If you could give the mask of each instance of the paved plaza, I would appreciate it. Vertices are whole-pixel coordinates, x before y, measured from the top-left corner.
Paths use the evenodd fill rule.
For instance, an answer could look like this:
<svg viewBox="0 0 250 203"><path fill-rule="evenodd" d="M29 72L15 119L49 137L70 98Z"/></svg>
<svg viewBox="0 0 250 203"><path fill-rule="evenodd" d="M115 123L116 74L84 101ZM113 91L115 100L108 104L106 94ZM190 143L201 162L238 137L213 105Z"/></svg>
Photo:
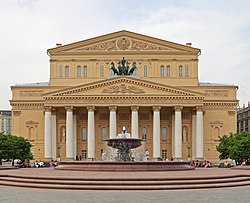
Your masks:
<svg viewBox="0 0 250 203"><path fill-rule="evenodd" d="M58 202L62 203L73 202L96 203L94 202L109 203L124 203L128 202L131 203L138 202L149 203L153 202L155 203L162 202L197 202L201 203L206 202L233 202L248 202L250 195L250 186L240 187L221 188L184 190L154 191L95 191L65 190L43 189L36 189L12 187L0 186L0 203L30 202L29 201L41 203L46 202ZM158 177L162 176L167 177L193 177L202 176L206 177L214 175L243 174L249 174L250 170L238 170L214 168L204 169L198 169L191 171L142 172L100 172L66 171L61 171L53 170L53 168L32 168L28 169L8 170L0 170L0 174L14 174L30 176L43 176L50 177L55 176L79 177L90 176L99 178L104 176L107 177L124 176L125 174L129 177L138 177L149 176Z"/></svg>
<svg viewBox="0 0 250 203"><path fill-rule="evenodd" d="M130 192L132 191L80 191L58 190L46 190L34 189L20 188L0 187L0 203L18 203L22 202L45 203L55 203L59 202L62 203L72 203L76 202L93 203L133 203L137 202L150 203L152 202L157 203L165 202L176 203L184 203L188 202L207 203L239 203L248 202L250 197L250 187L246 187L219 189L188 190L166 191L155 191L151 192L147 191L146 192L140 191Z"/></svg>

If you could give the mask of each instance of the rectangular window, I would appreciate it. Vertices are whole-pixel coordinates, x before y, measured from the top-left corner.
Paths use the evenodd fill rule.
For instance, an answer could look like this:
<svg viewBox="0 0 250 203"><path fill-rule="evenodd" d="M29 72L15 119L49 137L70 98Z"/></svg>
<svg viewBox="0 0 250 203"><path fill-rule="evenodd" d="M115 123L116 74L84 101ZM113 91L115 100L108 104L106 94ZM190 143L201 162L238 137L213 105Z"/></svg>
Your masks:
<svg viewBox="0 0 250 203"><path fill-rule="evenodd" d="M87 159L87 150L82 150L82 159Z"/></svg>
<svg viewBox="0 0 250 203"><path fill-rule="evenodd" d="M162 150L162 157L163 159L167 159L167 150Z"/></svg>
<svg viewBox="0 0 250 203"><path fill-rule="evenodd" d="M170 74L170 66L167 66L167 70L166 74L169 78Z"/></svg>
<svg viewBox="0 0 250 203"><path fill-rule="evenodd" d="M81 77L81 66L78 66L77 69L77 77Z"/></svg>
<svg viewBox="0 0 250 203"><path fill-rule="evenodd" d="M83 127L82 130L82 141L86 141L87 139L87 132L85 127Z"/></svg>
<svg viewBox="0 0 250 203"><path fill-rule="evenodd" d="M144 77L147 77L148 73L147 74L148 69L147 71L147 66L144 66Z"/></svg>
<svg viewBox="0 0 250 203"><path fill-rule="evenodd" d="M65 77L69 77L69 67L67 65L65 68Z"/></svg>
<svg viewBox="0 0 250 203"><path fill-rule="evenodd" d="M162 77L164 77L164 66L161 66L160 71L161 78Z"/></svg>
<svg viewBox="0 0 250 203"><path fill-rule="evenodd" d="M63 77L63 68L61 64L59 67L59 77Z"/></svg>
<svg viewBox="0 0 250 203"><path fill-rule="evenodd" d="M182 77L182 66L179 66L179 77Z"/></svg>
<svg viewBox="0 0 250 203"><path fill-rule="evenodd" d="M104 77L104 67L102 66L100 66L100 77Z"/></svg>
<svg viewBox="0 0 250 203"><path fill-rule="evenodd" d="M188 66L185 66L185 77L188 77L189 75L189 73Z"/></svg>
<svg viewBox="0 0 250 203"><path fill-rule="evenodd" d="M87 66L84 66L84 77L87 77Z"/></svg>

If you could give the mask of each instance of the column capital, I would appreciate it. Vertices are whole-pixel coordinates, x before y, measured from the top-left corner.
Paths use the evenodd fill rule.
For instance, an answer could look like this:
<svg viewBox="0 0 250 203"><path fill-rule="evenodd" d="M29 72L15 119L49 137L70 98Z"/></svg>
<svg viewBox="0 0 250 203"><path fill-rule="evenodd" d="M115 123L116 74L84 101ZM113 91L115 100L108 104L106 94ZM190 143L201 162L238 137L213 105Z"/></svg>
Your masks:
<svg viewBox="0 0 250 203"><path fill-rule="evenodd" d="M131 106L131 110L134 111L138 111L139 110L139 106Z"/></svg>
<svg viewBox="0 0 250 203"><path fill-rule="evenodd" d="M177 111L181 111L183 108L183 106L174 106L174 110Z"/></svg>
<svg viewBox="0 0 250 203"><path fill-rule="evenodd" d="M52 108L51 106L44 106L45 112L51 112Z"/></svg>
<svg viewBox="0 0 250 203"><path fill-rule="evenodd" d="M66 111L70 111L69 112L73 111L73 106L65 106Z"/></svg>
<svg viewBox="0 0 250 203"><path fill-rule="evenodd" d="M160 111L161 107L162 106L154 106L152 107L153 111Z"/></svg>
<svg viewBox="0 0 250 203"><path fill-rule="evenodd" d="M203 111L203 106L199 105L200 106L196 106L196 111Z"/></svg>
<svg viewBox="0 0 250 203"><path fill-rule="evenodd" d="M94 111L95 110L95 106L86 106L87 110L90 111Z"/></svg>
<svg viewBox="0 0 250 203"><path fill-rule="evenodd" d="M110 106L108 107L110 111L116 111L117 107L118 106Z"/></svg>

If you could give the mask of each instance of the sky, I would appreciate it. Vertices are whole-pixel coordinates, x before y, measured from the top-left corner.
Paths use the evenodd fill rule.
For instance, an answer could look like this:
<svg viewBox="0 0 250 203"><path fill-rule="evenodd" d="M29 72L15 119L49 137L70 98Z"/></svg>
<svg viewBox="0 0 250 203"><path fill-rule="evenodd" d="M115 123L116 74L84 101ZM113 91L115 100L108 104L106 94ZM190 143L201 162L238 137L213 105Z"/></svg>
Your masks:
<svg viewBox="0 0 250 203"><path fill-rule="evenodd" d="M0 110L11 109L9 102L11 98L11 85L36 82L47 82L49 78L49 58L46 53L47 49L55 47L57 43L67 44L122 30L126 30L146 35L181 44L191 42L193 47L202 49L199 59L199 82L211 82L227 84L234 84L238 86L237 98L240 102L240 106L247 104L250 98L250 0L244 0L160 0L132 0L128 1L120 0L0 0Z"/></svg>

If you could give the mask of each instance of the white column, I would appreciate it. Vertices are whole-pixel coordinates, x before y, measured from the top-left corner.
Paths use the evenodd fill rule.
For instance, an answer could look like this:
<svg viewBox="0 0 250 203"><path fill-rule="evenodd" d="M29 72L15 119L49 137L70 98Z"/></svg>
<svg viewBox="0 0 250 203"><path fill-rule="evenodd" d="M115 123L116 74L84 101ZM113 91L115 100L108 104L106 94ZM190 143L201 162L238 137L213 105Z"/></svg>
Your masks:
<svg viewBox="0 0 250 203"><path fill-rule="evenodd" d="M153 106L153 158L156 158L161 156L160 149L160 111L161 107L159 106Z"/></svg>
<svg viewBox="0 0 250 203"><path fill-rule="evenodd" d="M138 112L139 106L131 106L132 114L131 128L132 138L139 138L139 134L138 130L139 126L138 119Z"/></svg>
<svg viewBox="0 0 250 203"><path fill-rule="evenodd" d="M66 107L66 159L68 159L73 160L74 158L74 145L73 128L73 107Z"/></svg>
<svg viewBox="0 0 250 203"><path fill-rule="evenodd" d="M55 160L56 160L57 156L56 158L57 143L56 130L56 112L52 112L52 159Z"/></svg>
<svg viewBox="0 0 250 203"><path fill-rule="evenodd" d="M203 139L204 141L203 134L203 111L202 106L197 106L196 109L197 109L196 122L196 158L199 159L203 159L204 157L204 143Z"/></svg>
<svg viewBox="0 0 250 203"><path fill-rule="evenodd" d="M52 125L51 111L51 107L45 107L45 120L44 137L44 159L49 160L53 159L52 158L52 130L51 123Z"/></svg>
<svg viewBox="0 0 250 203"><path fill-rule="evenodd" d="M175 114L172 114L172 157L175 157Z"/></svg>
<svg viewBox="0 0 250 203"><path fill-rule="evenodd" d="M175 151L174 155L175 153L175 158L180 159L182 158L182 118L181 114L182 106L175 106Z"/></svg>
<svg viewBox="0 0 250 203"><path fill-rule="evenodd" d="M109 138L115 138L117 135L117 125L116 116L116 112L117 106L109 106L110 113L109 128L110 133L109 134Z"/></svg>
<svg viewBox="0 0 250 203"><path fill-rule="evenodd" d="M73 114L73 130L74 144L74 160L77 154L77 115L75 114Z"/></svg>
<svg viewBox="0 0 250 203"><path fill-rule="evenodd" d="M95 130L94 115L94 111L95 107L93 106L89 106L87 107L88 111L88 134L87 132L88 140L88 153L87 155L89 159L94 158L95 158Z"/></svg>
<svg viewBox="0 0 250 203"><path fill-rule="evenodd" d="M195 160L196 158L196 114L193 113L192 116L192 160Z"/></svg>

